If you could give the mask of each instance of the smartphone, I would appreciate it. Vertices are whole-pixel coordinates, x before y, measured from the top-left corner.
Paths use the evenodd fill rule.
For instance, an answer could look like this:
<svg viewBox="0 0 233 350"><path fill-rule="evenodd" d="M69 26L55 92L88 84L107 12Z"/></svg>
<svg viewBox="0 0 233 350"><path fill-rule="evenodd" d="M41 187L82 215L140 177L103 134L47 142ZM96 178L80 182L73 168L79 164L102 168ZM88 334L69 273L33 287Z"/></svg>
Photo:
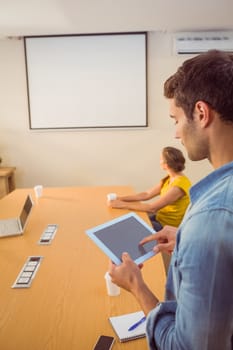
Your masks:
<svg viewBox="0 0 233 350"><path fill-rule="evenodd" d="M94 350L110 350L112 347L115 339L113 339L115 338L110 336L100 335L93 349Z"/></svg>

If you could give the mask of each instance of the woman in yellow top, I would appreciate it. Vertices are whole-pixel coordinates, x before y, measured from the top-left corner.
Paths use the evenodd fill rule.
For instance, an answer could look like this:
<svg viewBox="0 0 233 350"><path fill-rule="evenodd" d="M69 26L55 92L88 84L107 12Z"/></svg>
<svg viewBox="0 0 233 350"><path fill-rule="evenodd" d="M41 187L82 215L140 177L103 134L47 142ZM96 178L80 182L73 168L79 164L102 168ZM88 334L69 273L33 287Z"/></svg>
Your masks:
<svg viewBox="0 0 233 350"><path fill-rule="evenodd" d="M144 192L126 196L119 196L114 200L108 201L108 205L114 208L122 208L126 209L146 212L148 213L153 226L156 231L160 230L163 226L168 225L178 227L185 213L187 207L190 201L189 194L189 190L191 186L191 182L182 172L185 168L185 159L181 151L173 147L165 147L162 151L160 162L161 167L166 171L168 175L152 188ZM156 200L149 203L145 203L143 202L149 200L159 195L161 196Z"/></svg>

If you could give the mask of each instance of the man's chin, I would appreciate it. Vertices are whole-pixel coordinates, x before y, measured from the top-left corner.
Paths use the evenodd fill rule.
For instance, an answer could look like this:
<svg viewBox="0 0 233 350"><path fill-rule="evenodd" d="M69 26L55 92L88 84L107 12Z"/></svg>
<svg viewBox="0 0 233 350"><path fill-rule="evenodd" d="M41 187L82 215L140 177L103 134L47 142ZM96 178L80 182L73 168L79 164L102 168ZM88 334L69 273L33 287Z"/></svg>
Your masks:
<svg viewBox="0 0 233 350"><path fill-rule="evenodd" d="M206 159L206 157L200 157L200 154L199 156L197 155L192 154L188 153L188 158L192 161L200 161Z"/></svg>

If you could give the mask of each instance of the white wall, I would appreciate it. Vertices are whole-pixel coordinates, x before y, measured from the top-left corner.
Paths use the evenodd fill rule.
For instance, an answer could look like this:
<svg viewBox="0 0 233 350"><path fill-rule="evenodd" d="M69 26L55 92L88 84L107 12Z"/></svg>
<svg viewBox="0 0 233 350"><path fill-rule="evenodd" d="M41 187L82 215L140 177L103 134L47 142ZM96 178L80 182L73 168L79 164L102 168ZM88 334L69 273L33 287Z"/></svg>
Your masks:
<svg viewBox="0 0 233 350"><path fill-rule="evenodd" d="M164 175L159 166L159 158L162 147L169 145L177 147L186 153L179 141L174 139L174 126L168 115L167 101L163 96L163 83L168 76L172 74L187 56L176 56L172 51L172 34L151 32L148 38L148 93L149 127L144 129L107 129L60 131L29 131L23 40L0 40L0 155L3 159L3 165L16 166L16 187L31 187L38 183L48 186L132 185L137 190L142 190L152 186ZM186 173L194 183L211 171L211 168L207 161L195 163L187 161Z"/></svg>

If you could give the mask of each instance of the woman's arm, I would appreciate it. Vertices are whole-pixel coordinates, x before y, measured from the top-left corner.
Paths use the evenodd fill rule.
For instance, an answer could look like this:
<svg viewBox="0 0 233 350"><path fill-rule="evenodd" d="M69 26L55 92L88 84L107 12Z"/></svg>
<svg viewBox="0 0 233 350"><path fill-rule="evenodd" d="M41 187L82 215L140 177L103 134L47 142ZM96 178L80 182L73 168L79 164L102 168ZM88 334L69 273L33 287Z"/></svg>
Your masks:
<svg viewBox="0 0 233 350"><path fill-rule="evenodd" d="M109 201L108 205L112 207L113 208L118 208L132 210L140 211L150 213L155 213L160 209L168 205L173 203L177 200L185 195L184 191L178 187L177 186L173 186L173 187L169 189L167 193L163 195L157 200L151 203L139 203L141 202L136 203L126 202L128 201L118 199L110 201Z"/></svg>
<svg viewBox="0 0 233 350"><path fill-rule="evenodd" d="M150 199L160 194L161 189L162 185L162 181L159 182L159 183L150 189L147 190L143 192L138 193L131 195L121 196L117 196L117 199L123 201L129 202L140 201L145 201Z"/></svg>

